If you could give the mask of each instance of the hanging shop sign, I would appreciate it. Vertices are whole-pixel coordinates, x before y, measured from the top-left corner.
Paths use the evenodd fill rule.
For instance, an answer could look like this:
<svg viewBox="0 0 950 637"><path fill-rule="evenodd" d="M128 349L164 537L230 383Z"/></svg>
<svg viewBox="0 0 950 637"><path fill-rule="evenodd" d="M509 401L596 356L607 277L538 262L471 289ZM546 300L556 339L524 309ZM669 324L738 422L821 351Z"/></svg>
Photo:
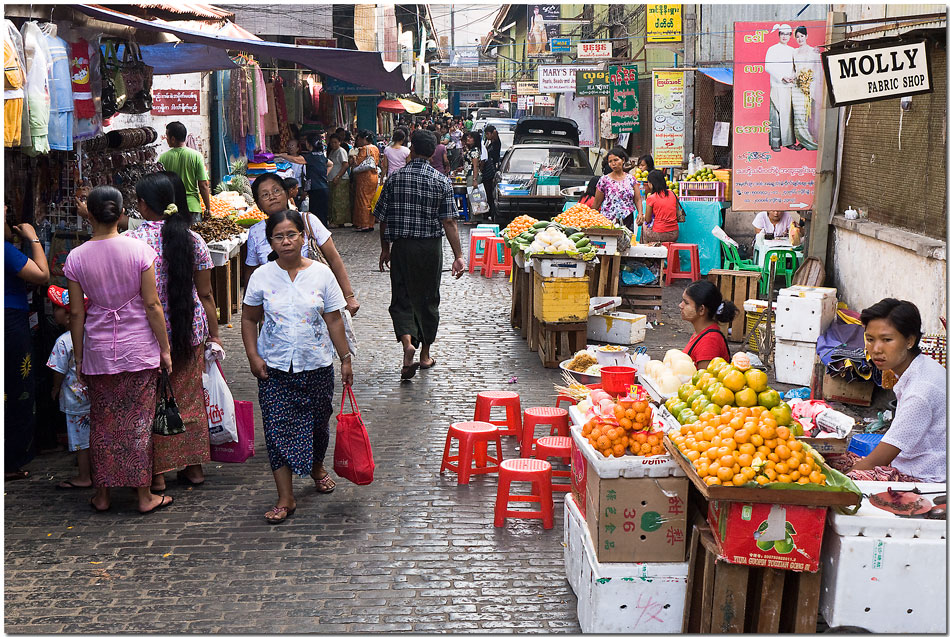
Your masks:
<svg viewBox="0 0 950 637"><path fill-rule="evenodd" d="M596 71L582 71L576 72L575 83L575 94L579 96L592 96L609 95L609 88L608 74L606 70L598 70Z"/></svg>
<svg viewBox="0 0 950 637"><path fill-rule="evenodd" d="M570 38L566 37L559 37L550 39L551 53L569 53L571 50Z"/></svg>
<svg viewBox="0 0 950 637"><path fill-rule="evenodd" d="M610 66L608 70L608 79L610 92L611 128L614 133L624 133L639 132L640 128L638 73L636 66Z"/></svg>
<svg viewBox="0 0 950 637"><path fill-rule="evenodd" d="M535 96L523 96L519 95L517 99L517 106L519 110L527 110L533 107Z"/></svg>
<svg viewBox="0 0 950 637"><path fill-rule="evenodd" d="M653 71L653 108L652 112L653 146L654 163L658 167L682 167L684 156L685 134L684 96L685 80L683 71Z"/></svg>
<svg viewBox="0 0 950 637"><path fill-rule="evenodd" d="M156 116L200 115L200 90L153 89L151 115Z"/></svg>
<svg viewBox="0 0 950 637"><path fill-rule="evenodd" d="M545 107L555 107L555 97L548 95L539 95L535 97L534 106Z"/></svg>
<svg viewBox="0 0 950 637"><path fill-rule="evenodd" d="M540 93L560 93L575 92L575 74L580 71L590 71L597 70L601 67L594 65L584 66L580 65L568 66L554 66L542 65L538 67L538 89Z"/></svg>
<svg viewBox="0 0 950 637"><path fill-rule="evenodd" d="M526 6L528 17L528 31L526 39L526 54L530 57L543 57L551 54L551 43L560 36L560 27L558 23L560 16L560 4L535 4Z"/></svg>
<svg viewBox="0 0 950 637"><path fill-rule="evenodd" d="M489 98L492 101L507 101L508 97L507 93L503 92L491 92Z"/></svg>
<svg viewBox="0 0 950 637"><path fill-rule="evenodd" d="M682 41L682 4L653 4L647 6L647 43L670 43Z"/></svg>
<svg viewBox="0 0 950 637"><path fill-rule="evenodd" d="M539 92L539 87L538 82L517 82L517 93L519 96L526 95L537 95Z"/></svg>
<svg viewBox="0 0 950 637"><path fill-rule="evenodd" d="M598 42L582 42L578 44L577 53L577 58L586 58L607 59L611 58L613 54L612 49L612 42L608 41L602 41Z"/></svg>
<svg viewBox="0 0 950 637"><path fill-rule="evenodd" d="M735 22L734 49L734 75L733 174L732 200L733 210L805 210L813 207L823 86L819 48L825 45L825 21L786 22ZM712 129L700 134L711 135Z"/></svg>
<svg viewBox="0 0 950 637"><path fill-rule="evenodd" d="M822 53L822 63L832 107L932 92L931 58L927 41L921 39L914 41L869 45L843 51Z"/></svg>
<svg viewBox="0 0 950 637"><path fill-rule="evenodd" d="M462 102L477 102L482 101L486 99L486 93L483 91L474 91L471 90L467 91L459 91L459 100Z"/></svg>
<svg viewBox="0 0 950 637"><path fill-rule="evenodd" d="M510 82L504 81L500 83L500 89L503 91L511 91L515 89L515 82Z"/></svg>

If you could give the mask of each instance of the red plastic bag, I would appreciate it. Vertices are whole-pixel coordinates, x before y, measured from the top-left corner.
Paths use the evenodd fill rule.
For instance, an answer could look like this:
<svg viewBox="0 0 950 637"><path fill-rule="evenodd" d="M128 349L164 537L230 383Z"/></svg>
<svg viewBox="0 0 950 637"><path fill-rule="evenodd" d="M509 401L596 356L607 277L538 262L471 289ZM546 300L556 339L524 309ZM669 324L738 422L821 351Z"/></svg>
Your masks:
<svg viewBox="0 0 950 637"><path fill-rule="evenodd" d="M345 386L341 411L337 416L338 421L334 453L334 470L337 475L358 485L367 485L372 483L375 466L368 434L362 420L351 386ZM353 410L349 413L344 413L345 403L348 396Z"/></svg>

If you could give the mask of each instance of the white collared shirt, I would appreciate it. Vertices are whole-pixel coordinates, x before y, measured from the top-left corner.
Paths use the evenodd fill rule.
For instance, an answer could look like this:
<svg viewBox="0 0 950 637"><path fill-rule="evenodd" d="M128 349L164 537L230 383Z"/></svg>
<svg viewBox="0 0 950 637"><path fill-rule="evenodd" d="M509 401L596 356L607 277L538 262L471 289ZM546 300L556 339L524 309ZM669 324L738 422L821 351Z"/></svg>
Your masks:
<svg viewBox="0 0 950 637"><path fill-rule="evenodd" d="M266 237L266 220L262 220L250 228L248 235L246 265L251 266L259 266L268 262L268 257L272 250L271 246ZM323 246L331 237L331 233L315 214L310 213L308 218L310 226L313 230L318 246ZM309 256L309 240L305 240L301 253L305 258Z"/></svg>
<svg viewBox="0 0 950 637"><path fill-rule="evenodd" d="M946 369L927 355L919 354L900 377L893 390L897 398L897 408L891 425L881 441L899 448L900 452L890 465L900 472L926 482L946 483L946 449L947 445L946 426Z"/></svg>
<svg viewBox="0 0 950 637"><path fill-rule="evenodd" d="M330 268L316 261L298 273L294 281L276 262L268 262L255 270L249 279L243 302L251 306L264 306L264 324L258 338L258 353L270 367L286 372L293 368L294 372L309 371L332 365L335 350L322 315L342 309L346 304L343 293Z"/></svg>

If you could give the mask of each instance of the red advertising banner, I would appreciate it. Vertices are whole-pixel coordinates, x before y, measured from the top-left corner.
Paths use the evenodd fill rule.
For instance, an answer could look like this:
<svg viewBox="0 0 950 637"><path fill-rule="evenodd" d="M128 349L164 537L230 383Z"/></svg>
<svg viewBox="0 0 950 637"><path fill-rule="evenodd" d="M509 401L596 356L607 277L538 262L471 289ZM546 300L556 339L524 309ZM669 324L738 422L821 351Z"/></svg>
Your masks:
<svg viewBox="0 0 950 637"><path fill-rule="evenodd" d="M200 115L200 90L162 89L153 89L151 114L163 116L186 115Z"/></svg>
<svg viewBox="0 0 950 637"><path fill-rule="evenodd" d="M733 210L810 210L813 204L820 118L823 99L823 78L819 48L826 42L824 21L793 21L787 22L736 22L734 26L734 95L732 204Z"/></svg>

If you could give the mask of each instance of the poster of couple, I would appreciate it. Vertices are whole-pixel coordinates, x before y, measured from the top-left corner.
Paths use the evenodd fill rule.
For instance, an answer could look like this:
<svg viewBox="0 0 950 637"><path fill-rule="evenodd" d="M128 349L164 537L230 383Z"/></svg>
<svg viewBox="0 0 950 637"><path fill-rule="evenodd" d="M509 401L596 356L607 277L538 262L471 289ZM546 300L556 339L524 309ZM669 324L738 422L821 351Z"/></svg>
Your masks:
<svg viewBox="0 0 950 637"><path fill-rule="evenodd" d="M527 5L528 17L528 30L526 46L526 52L528 57L536 57L552 55L550 51L550 40L559 36L559 25L551 22L560 20L560 5L554 4L544 4L542 5Z"/></svg>
<svg viewBox="0 0 950 637"><path fill-rule="evenodd" d="M820 119L824 96L820 49L825 43L825 23L817 21L800 22L735 23L734 62L733 210L809 210L813 205Z"/></svg>

